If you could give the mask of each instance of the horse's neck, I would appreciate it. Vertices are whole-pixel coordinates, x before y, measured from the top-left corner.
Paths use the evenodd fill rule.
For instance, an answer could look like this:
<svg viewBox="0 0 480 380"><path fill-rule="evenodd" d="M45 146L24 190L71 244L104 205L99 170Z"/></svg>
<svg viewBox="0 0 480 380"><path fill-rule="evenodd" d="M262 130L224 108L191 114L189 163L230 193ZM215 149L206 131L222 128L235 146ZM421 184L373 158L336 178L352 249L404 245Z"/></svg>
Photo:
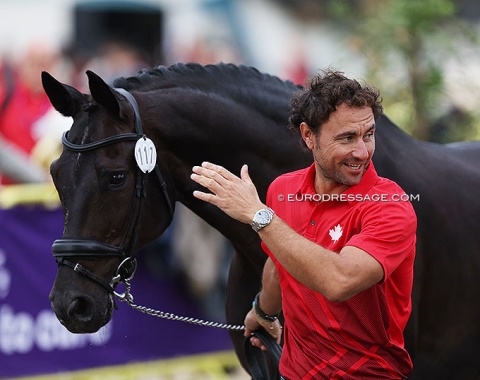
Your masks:
<svg viewBox="0 0 480 380"><path fill-rule="evenodd" d="M249 167L249 172L263 200L268 186L280 174L308 165L310 158L300 147L299 138L286 129L286 122L280 126L278 120L287 120L287 104L278 105L279 112L262 113L257 109L250 109L244 104L239 104L231 99L197 92L193 95L180 89L174 89L160 93L145 109L145 129L158 146L160 165L165 165L173 177L179 200L202 218L226 235L236 235L234 226L235 222L221 213L217 208L194 198L192 192L199 187L190 178L193 166L208 161L223 166L238 176L241 166L246 163Z"/></svg>
<svg viewBox="0 0 480 380"><path fill-rule="evenodd" d="M159 93L154 102L155 106L146 108L149 132L161 146L167 160L176 163L180 162L189 165L197 165L204 161L214 162L238 173L242 164L246 163L250 166L253 175L270 178L292 168L298 167L298 162L304 155L300 148L299 138L286 128L288 113L288 99L277 104L269 104L264 113L260 107L253 107L228 98L200 92L190 92L180 89L173 89ZM276 111L272 112L272 106Z"/></svg>
<svg viewBox="0 0 480 380"><path fill-rule="evenodd" d="M413 172L419 173L437 170L433 165L432 155L434 153L427 142L417 140L406 133L393 123L387 117L383 117L379 120L376 135L376 150L373 159L377 171L379 175L390 179L396 182L407 192L414 192L418 191L418 181L411 181Z"/></svg>

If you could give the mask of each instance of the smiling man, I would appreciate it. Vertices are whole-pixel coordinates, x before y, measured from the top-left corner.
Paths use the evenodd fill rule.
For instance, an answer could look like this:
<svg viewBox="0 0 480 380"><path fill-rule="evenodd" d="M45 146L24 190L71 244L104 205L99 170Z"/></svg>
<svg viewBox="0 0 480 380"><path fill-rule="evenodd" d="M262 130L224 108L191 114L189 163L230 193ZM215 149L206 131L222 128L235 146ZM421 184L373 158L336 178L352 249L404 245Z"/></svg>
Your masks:
<svg viewBox="0 0 480 380"><path fill-rule="evenodd" d="M416 217L412 205L407 201L390 201L394 195L405 194L396 183L378 176L371 160L375 149L375 119L382 114L379 90L361 84L335 71L326 71L312 79L309 86L292 97L290 127L300 133L306 145L312 152L314 162L310 167L280 176L268 188L266 206L261 201L244 165L240 178L219 166L207 162L193 168L192 179L209 189L211 193L196 191L194 196L217 206L236 220L251 224L262 240L262 246L269 257L265 265L261 289L253 301L253 308L245 318L246 336L262 326L279 342L282 331L277 315L282 311L285 319L284 345L280 366L282 379L405 379L412 370L412 362L404 346L403 332L411 312L411 296L415 250ZM262 348L261 341L252 337L251 343Z"/></svg>

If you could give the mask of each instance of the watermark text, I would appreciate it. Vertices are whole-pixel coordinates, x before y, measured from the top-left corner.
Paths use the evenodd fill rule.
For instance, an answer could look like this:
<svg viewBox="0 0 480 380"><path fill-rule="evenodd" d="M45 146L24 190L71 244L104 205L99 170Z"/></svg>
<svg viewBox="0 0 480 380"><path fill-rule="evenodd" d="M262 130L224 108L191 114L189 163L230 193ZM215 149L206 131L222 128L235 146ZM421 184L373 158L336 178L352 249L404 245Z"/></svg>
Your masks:
<svg viewBox="0 0 480 380"><path fill-rule="evenodd" d="M277 198L279 201L298 202L326 202L330 201L351 202L411 202L415 201L416 202L420 201L420 194L408 194L404 193L396 194L353 194L349 193L335 194L306 194L297 193L293 194L279 194Z"/></svg>

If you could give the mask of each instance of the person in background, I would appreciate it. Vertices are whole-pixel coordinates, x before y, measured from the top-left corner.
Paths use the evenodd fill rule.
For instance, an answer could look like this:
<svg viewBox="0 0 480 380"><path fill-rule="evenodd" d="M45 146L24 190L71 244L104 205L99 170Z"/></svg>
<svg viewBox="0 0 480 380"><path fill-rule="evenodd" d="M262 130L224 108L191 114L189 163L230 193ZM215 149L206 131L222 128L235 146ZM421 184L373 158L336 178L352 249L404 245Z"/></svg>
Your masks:
<svg viewBox="0 0 480 380"><path fill-rule="evenodd" d="M37 143L43 136L45 131L38 127L38 122L49 113L53 113L53 109L48 98L43 89L41 81L41 72L45 70L51 72L55 71L60 59L58 52L48 44L41 42L34 42L28 46L21 58L13 65L3 64L0 69L0 136L4 144L8 144L11 149L20 152L24 157L16 162L26 166L31 164L32 168L24 170L29 171L37 171L35 167L42 166L37 163L31 163L32 153ZM2 183L7 184L19 182L19 178L12 175L11 169L7 179L7 173L4 169ZM12 165L4 162L2 166ZM48 148L44 145L43 152ZM46 175L48 170L44 168ZM5 157L5 151L2 156ZM47 174L44 179L47 180Z"/></svg>
<svg viewBox="0 0 480 380"><path fill-rule="evenodd" d="M253 301L253 307L245 319L245 337L263 326L279 343L283 332L278 317L282 310L284 317L284 345L279 369L283 379L404 379L412 372L412 361L404 346L403 332L410 315L416 235L416 215L410 202L398 202L395 195L405 194L394 181L377 176L372 159L375 148L375 120L383 113L379 91L348 78L338 71L328 70L312 79L308 87L292 96L290 127L300 133L306 145L312 152L314 162L310 167L280 176L268 188L266 204L262 203L248 173L246 165L242 167L240 178L220 166L206 162L193 168L192 179L211 192L195 191L193 196L217 206L234 219L251 225L261 238L263 247L269 257L264 268L261 290ZM257 338L250 337L252 344L265 349Z"/></svg>

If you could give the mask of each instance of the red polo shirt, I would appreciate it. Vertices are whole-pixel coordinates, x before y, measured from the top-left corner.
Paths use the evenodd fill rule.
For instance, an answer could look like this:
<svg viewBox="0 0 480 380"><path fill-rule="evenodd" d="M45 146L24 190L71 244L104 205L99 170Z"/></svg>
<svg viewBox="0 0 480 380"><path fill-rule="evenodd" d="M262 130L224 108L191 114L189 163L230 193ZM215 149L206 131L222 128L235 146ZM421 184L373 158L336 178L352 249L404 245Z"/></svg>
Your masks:
<svg viewBox="0 0 480 380"><path fill-rule="evenodd" d="M378 176L372 163L359 184L351 187L341 195L321 197L315 193L314 184L315 166L280 176L271 185L267 194L267 204L289 225L301 235L334 252L339 252L345 246L355 246L369 253L382 265L385 275L383 281L343 302L331 302L317 292L311 290L293 278L279 263L264 244L264 249L274 261L278 270L282 291L282 306L285 319L285 341L280 366L281 373L288 379L398 379L407 377L412 369L412 362L404 347L403 331L411 312L411 297L415 251L416 215L410 202L406 200L404 191L394 182Z"/></svg>

